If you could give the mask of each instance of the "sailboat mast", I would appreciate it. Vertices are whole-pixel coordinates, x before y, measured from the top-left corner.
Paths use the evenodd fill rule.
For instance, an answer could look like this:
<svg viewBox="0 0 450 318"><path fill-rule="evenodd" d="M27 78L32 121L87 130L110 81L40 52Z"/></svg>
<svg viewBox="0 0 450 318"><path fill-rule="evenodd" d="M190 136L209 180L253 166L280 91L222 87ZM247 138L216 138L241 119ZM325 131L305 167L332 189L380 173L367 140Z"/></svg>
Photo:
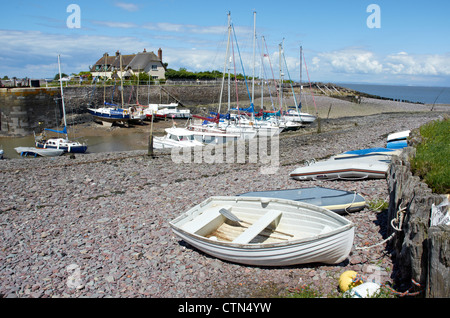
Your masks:
<svg viewBox="0 0 450 318"><path fill-rule="evenodd" d="M302 96L302 87L303 89L302 82L302 46L300 46L300 94L299 105L301 110Z"/></svg>
<svg viewBox="0 0 450 318"><path fill-rule="evenodd" d="M120 62L121 78L121 103L122 107L124 106L124 102L123 89L123 77L122 60L122 54L120 54Z"/></svg>
<svg viewBox="0 0 450 318"><path fill-rule="evenodd" d="M280 108L279 106L280 111L281 111L283 103L283 75L282 58L282 45L280 42L279 47L279 57L280 75L280 84L279 88L280 94Z"/></svg>
<svg viewBox="0 0 450 318"><path fill-rule="evenodd" d="M103 105L107 104L106 103L106 78L107 74L106 76L107 66L107 53L105 53L104 56L104 77L105 77L103 81L104 95L104 101Z"/></svg>
<svg viewBox="0 0 450 318"><path fill-rule="evenodd" d="M254 17L253 42L253 68L252 87L252 104L254 104L254 100L255 82L255 69L256 51L256 11L254 11Z"/></svg>
<svg viewBox="0 0 450 318"><path fill-rule="evenodd" d="M264 76L263 72L264 58L264 52L265 51L261 52L261 64L260 68L261 84L261 110L263 110L264 106ZM261 47L263 47L263 42L264 38L262 36L261 41Z"/></svg>
<svg viewBox="0 0 450 318"><path fill-rule="evenodd" d="M64 127L67 127L66 117L65 106L64 96L62 80L61 70L60 61L60 55L58 55L58 65L59 71L60 87L62 100L63 116L64 123Z"/></svg>
<svg viewBox="0 0 450 318"><path fill-rule="evenodd" d="M225 79L227 68L229 53L230 42L231 36L231 15L229 11L228 14L228 37L226 53L224 67L223 75L222 79L222 83L219 101L219 107L218 112L220 115L220 112L222 101L223 92Z"/></svg>

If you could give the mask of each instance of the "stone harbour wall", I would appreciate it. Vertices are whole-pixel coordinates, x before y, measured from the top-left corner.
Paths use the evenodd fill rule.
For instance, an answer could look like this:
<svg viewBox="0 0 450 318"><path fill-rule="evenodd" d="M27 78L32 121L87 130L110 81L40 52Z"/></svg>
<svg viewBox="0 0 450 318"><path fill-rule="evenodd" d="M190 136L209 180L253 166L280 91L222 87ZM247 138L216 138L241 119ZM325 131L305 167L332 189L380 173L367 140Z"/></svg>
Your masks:
<svg viewBox="0 0 450 318"><path fill-rule="evenodd" d="M404 149L401 155L393 159L388 178L388 184L390 197L388 215L388 222L401 229L399 232L390 226L390 235L396 232L392 241L394 270L397 274L397 284L401 290L407 290L411 288L416 291L421 290L421 295L430 298L445 298L450 297L450 252L449 248L450 236L450 225L430 226L430 220L432 204L438 205L446 198L442 195L432 193L431 189L416 176L412 175L410 167L410 158L415 157L414 134L418 134L418 130L414 130L408 143L408 147ZM420 284L415 286L414 282Z"/></svg>
<svg viewBox="0 0 450 318"><path fill-rule="evenodd" d="M0 88L0 135L13 136L24 136L32 134L34 130L38 130L40 126L51 127L58 125L62 116L62 110L59 89L55 88Z"/></svg>
<svg viewBox="0 0 450 318"><path fill-rule="evenodd" d="M62 107L60 87L52 88L0 88L0 135L7 136L24 136L39 132L44 127L55 127L61 124L62 116ZM142 105L177 102L183 107L208 113L212 111L217 112L217 105L219 101L221 86L217 84L207 85L172 85L134 86L124 86L123 93L124 104L136 104L136 99ZM102 106L104 101L120 105L122 100L120 86L80 86L64 87L65 106L68 124L77 124L92 121L92 117L88 114L87 107L96 107ZM249 97L244 83L239 83L238 96L240 107L249 107ZM225 84L222 96L223 110L227 109L228 91ZM230 91L231 101L236 101L236 93L234 85ZM255 89L255 98L261 97L260 88Z"/></svg>

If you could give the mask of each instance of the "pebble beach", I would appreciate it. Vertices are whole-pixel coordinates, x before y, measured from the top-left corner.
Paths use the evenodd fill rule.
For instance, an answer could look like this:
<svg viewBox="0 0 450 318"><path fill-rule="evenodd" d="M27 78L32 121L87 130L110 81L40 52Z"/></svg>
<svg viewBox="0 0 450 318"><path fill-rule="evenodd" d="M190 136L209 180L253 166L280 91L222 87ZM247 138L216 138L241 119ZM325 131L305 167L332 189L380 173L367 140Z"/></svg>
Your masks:
<svg viewBox="0 0 450 318"><path fill-rule="evenodd" d="M337 265L309 264L278 268L245 266L216 259L197 250L175 236L168 223L182 213L212 196L229 196L246 192L319 186L357 192L369 202L382 202L388 199L387 181L383 179L352 181L297 181L289 178L289 173L309 160L318 160L350 150L385 146L388 133L416 128L446 115L446 108L433 111L417 111L417 105L396 103L402 106L394 111L395 106L383 104L381 111L351 117L342 112L340 116L321 116L321 131L317 132L317 123L296 132L282 133L279 140L279 162L274 172L262 174L264 163L175 163L168 152L147 156L147 150L107 153L98 153L52 158L20 158L0 161L1 190L0 207L0 298L169 298L274 297L283 296L287 290L308 286L320 292L323 297L333 297L339 293L338 286L339 275L351 269L364 277L376 276L381 284L392 282L396 275L386 238L386 211L380 211L367 207L360 211L342 215L356 224L354 246L347 260ZM323 101L323 110L328 111L328 101Z"/></svg>

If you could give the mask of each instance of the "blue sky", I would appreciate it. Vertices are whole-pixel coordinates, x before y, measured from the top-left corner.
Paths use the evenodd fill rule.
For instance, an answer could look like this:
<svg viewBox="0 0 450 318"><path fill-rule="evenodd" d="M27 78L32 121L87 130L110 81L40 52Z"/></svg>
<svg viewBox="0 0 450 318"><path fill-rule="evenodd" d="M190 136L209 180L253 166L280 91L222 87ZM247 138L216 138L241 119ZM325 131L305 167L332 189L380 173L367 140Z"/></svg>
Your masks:
<svg viewBox="0 0 450 318"><path fill-rule="evenodd" d="M70 74L85 71L106 52L113 54L118 50L125 54L141 52L145 48L149 51L163 50L163 61L169 64L169 68L178 69L182 67L192 71L223 69L226 42L227 12L230 11L246 73L251 76L252 68L253 11L256 11L256 25L258 41L264 35L275 75L279 74L278 44L284 40L284 52L291 78L299 79L299 48L302 44L311 81L355 82L437 86L450 86L450 2L443 0L418 1L394 0L379 0L265 1L230 0L226 1L143 0L47 1L25 1L3 1L0 19L0 77L52 77L58 72L57 55L61 54L63 72ZM79 5L81 28L69 28L66 21L73 12L66 12L70 4ZM369 28L366 21L373 12L367 12L367 8L371 3L380 7L380 28ZM264 66L269 67L267 57Z"/></svg>

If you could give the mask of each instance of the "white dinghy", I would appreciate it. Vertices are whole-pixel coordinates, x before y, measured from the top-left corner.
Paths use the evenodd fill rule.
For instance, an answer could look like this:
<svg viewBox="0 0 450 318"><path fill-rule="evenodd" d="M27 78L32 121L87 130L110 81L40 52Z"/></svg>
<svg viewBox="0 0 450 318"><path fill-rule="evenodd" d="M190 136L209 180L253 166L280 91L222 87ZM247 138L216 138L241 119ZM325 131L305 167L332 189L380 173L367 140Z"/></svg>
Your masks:
<svg viewBox="0 0 450 318"><path fill-rule="evenodd" d="M229 197L212 197L197 205L170 222L172 229L177 236L194 247L208 254L221 259L242 264L261 266L285 266L298 264L315 263L336 264L346 260L352 248L354 237L354 224L345 218L327 209L302 202L275 198L247 197L231 196Z"/></svg>
<svg viewBox="0 0 450 318"><path fill-rule="evenodd" d="M376 160L380 158L368 157L369 158L360 157L358 158L339 159L339 160L332 159L316 162L307 166L303 166L296 169L290 173L290 177L297 180L349 180L372 179L385 178L389 167L389 161Z"/></svg>

